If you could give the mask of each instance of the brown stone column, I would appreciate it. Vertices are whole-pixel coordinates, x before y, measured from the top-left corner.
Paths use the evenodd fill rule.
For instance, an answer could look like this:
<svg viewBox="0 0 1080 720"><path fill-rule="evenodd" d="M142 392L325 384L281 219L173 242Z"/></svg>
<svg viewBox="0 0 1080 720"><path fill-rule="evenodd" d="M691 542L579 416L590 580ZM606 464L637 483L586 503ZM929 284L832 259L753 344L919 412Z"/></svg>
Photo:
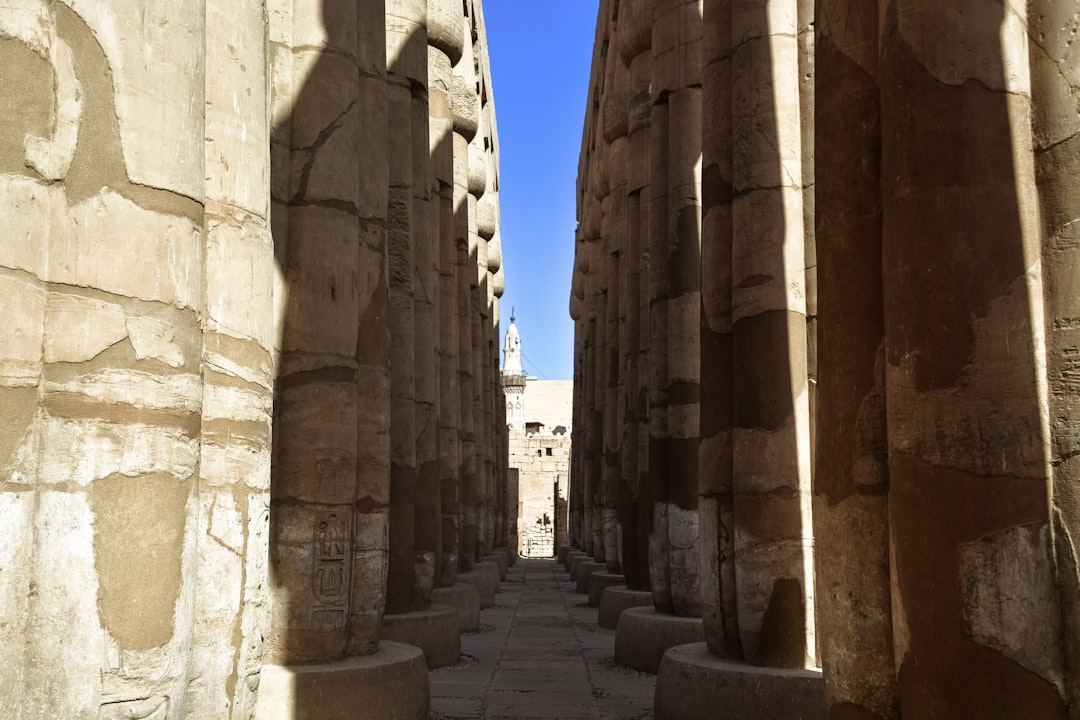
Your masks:
<svg viewBox="0 0 1080 720"><path fill-rule="evenodd" d="M585 251L583 242L575 242L575 265L570 306L571 317L574 321L574 378L573 421L568 501L568 537L571 547L584 549L584 539L582 533L584 494L585 433L585 373L586 349L584 337L584 272L581 258Z"/></svg>
<svg viewBox="0 0 1080 720"><path fill-rule="evenodd" d="M415 532L414 607L425 608L431 605L431 591L435 584L436 560L441 554L441 491L438 467L438 402L439 369L437 360L438 286L438 220L439 196L433 189L434 178L429 111L428 74L427 0L421 0L418 10L423 20L423 27L419 34L426 45L423 49L424 63L412 85L413 199L415 228L414 263L414 302L416 402L415 413L417 476L415 503Z"/></svg>
<svg viewBox="0 0 1080 720"><path fill-rule="evenodd" d="M390 259L392 416L391 443L394 474L391 483L390 556L386 614L383 619L383 637L421 647L430 669L456 663L460 657L460 632L465 615L450 607L432 604L437 559L441 554L441 490L438 469L438 367L436 359L437 246L435 236L441 228L439 194L432 203L435 170L432 156L428 93L429 46L427 39L427 0L400 0L388 11L387 28L388 88L390 115L391 152L400 165L391 164L388 250Z"/></svg>
<svg viewBox="0 0 1080 720"><path fill-rule="evenodd" d="M605 348L604 339L606 327L606 294L604 273L605 255L603 244L603 220L599 219L599 235L586 243L589 254L588 297L588 331L589 352L587 356L586 383L587 428L584 527L586 542L585 550L597 562L604 562L603 524L602 519L603 497L603 413L604 377L603 373ZM594 213L602 219L601 200L593 196Z"/></svg>
<svg viewBox="0 0 1080 720"><path fill-rule="evenodd" d="M601 469L601 444L602 423L596 408L598 390L603 386L597 383L599 344L597 321L601 299L602 279L600 275L600 251L598 247L602 229L601 205L593 190L596 174L595 161L595 107L586 111L582 154L579 164L578 189L579 237L577 247L583 279L582 301L581 340L584 351L581 372L582 404L581 423L583 451L580 456L581 502L580 549L591 557L596 558L599 531L596 520L597 508L596 497ZM597 50L594 50L592 77L596 79L598 69Z"/></svg>
<svg viewBox="0 0 1080 720"><path fill-rule="evenodd" d="M428 50L430 137L434 181L432 185L433 209L433 236L436 240L438 263L438 356L439 378L438 408L438 474L441 514L441 553L436 565L436 586L451 587L457 575L461 537L461 392L460 383L457 253L454 220L453 64L461 59L464 43L463 18L454 0L428 0Z"/></svg>
<svg viewBox="0 0 1080 720"><path fill-rule="evenodd" d="M1036 179L1041 200L1043 243L1042 253L1044 309L1053 481L1051 530L1063 621L1065 696L1073 715L1080 713L1080 503L1075 501L1080 494L1080 389L1074 372L1080 349L1080 240L1075 221L1080 203L1074 186L1080 166L1078 143L1080 124L1070 106L1078 85L1069 68L1074 65L1071 35L1067 24L1054 19L1076 16L1080 8L1075 0L1057 1L1042 0L1029 4L1029 37L1040 37L1040 42L1029 41Z"/></svg>
<svg viewBox="0 0 1080 720"><path fill-rule="evenodd" d="M422 160L412 156L418 149L413 137L414 86L426 74L425 7L422 12L416 0L387 0L387 78L389 149L390 154L388 236L391 350L391 445L390 548L386 609L393 614L415 610L414 581L416 553L417 434L416 413L416 285L414 276L421 218L417 216L418 204L414 200L415 168Z"/></svg>
<svg viewBox="0 0 1080 720"><path fill-rule="evenodd" d="M732 0L706 0L703 9L703 91L702 178L703 216L702 220L701 417L701 442L699 454L699 514L701 526L702 602L705 637L710 652L720 657L742 659L742 650L739 635L734 556L733 457L732 437L734 385L741 381L733 375L732 363L732 253L734 228L732 218L733 151Z"/></svg>
<svg viewBox="0 0 1080 720"><path fill-rule="evenodd" d="M608 529L614 519L608 507L611 484L613 476L607 465L606 447L611 431L611 419L607 412L609 365L609 355L612 342L610 335L610 309L617 304L617 289L612 283L611 250L613 229L616 219L612 206L613 196L610 183L610 146L603 138L602 115L599 111L593 118L594 145L591 160L590 190L599 210L599 235L591 246L590 269L595 269L593 291L594 310L593 327L594 349L592 382L595 389L592 405L593 431L593 453L590 457L590 469L592 477L592 557L596 562L607 563L609 550L614 550Z"/></svg>
<svg viewBox="0 0 1080 720"><path fill-rule="evenodd" d="M477 515L480 498L477 465L478 420L474 402L475 386L477 382L473 331L475 307L472 287L475 283L476 273L474 256L475 208L469 190L470 163L469 144L477 131L479 120L479 104L476 96L470 20L466 17L462 19L463 54L453 68L454 156L454 231L457 256L459 340L460 386L462 414L461 436L462 446L462 538L459 558L461 571L471 571L477 558Z"/></svg>
<svg viewBox="0 0 1080 720"><path fill-rule="evenodd" d="M483 308L481 330L481 342L483 377L481 402L484 425L485 465L483 555L490 554L496 545L499 493L501 470L498 464L500 424L496 422L496 407L501 408L501 384L498 359L499 352L497 306L494 283L495 272L501 267L501 248L497 240L499 216L498 185L498 171L495 149L496 133L487 64L486 32L483 23L482 11L478 4L474 18L477 28L473 54L479 59L480 103L481 127L470 148L476 147L478 166L483 168L483 190L477 201L477 228L478 240L477 271L482 290Z"/></svg>
<svg viewBox="0 0 1080 720"><path fill-rule="evenodd" d="M285 303L276 396L272 521L271 578L274 585L274 630L268 639L268 657L279 664L328 663L350 655L375 653L384 594L380 589L385 577L389 448L383 439L389 428L388 350L386 342L385 219L385 156L374 150L385 146L384 42L380 4L334 8L344 19L330 30L320 20L288 8L279 15L291 24L281 31L281 45L273 47L276 67L291 70L279 77L278 114L285 119L275 130L273 177L275 249L283 268ZM379 31L358 36L351 28L373 20ZM355 173L362 150L370 159ZM364 331L367 342L361 347L357 340Z"/></svg>
<svg viewBox="0 0 1080 720"><path fill-rule="evenodd" d="M485 546L488 504L488 481L490 466L490 419L485 407L489 357L487 340L489 315L487 277L486 240L479 235L479 200L487 188L486 160L482 146L483 123L481 115L476 136L469 143L468 203L469 233L469 265L472 306L471 324L473 371L472 402L475 436L475 561L480 562L487 550Z"/></svg>
<svg viewBox="0 0 1080 720"><path fill-rule="evenodd" d="M620 499L620 522L623 528L623 572L631 592L649 589L649 531L653 512L648 477L649 423L648 365L649 309L650 184L649 164L651 139L649 129L651 98L649 88L651 81L652 4L648 0L634 0L620 6L618 33L619 58L628 73L625 101L628 144L627 156L626 261L620 264L620 310L625 311L624 336L619 335L625 360L624 399L626 411L622 451L622 478L624 494Z"/></svg>
<svg viewBox="0 0 1080 720"><path fill-rule="evenodd" d="M807 375L805 252L797 2L783 3L732 7L733 153L732 341L733 345L733 479L738 625L744 657L753 663L798 669L815 663L810 485L810 432Z"/></svg>
<svg viewBox="0 0 1080 720"><path fill-rule="evenodd" d="M670 286L667 270L668 149L668 105L653 105L650 114L650 134L652 141L650 160L651 205L649 235L650 246L649 287L649 368L648 391L649 413L649 482L652 516L649 526L649 577L655 608L662 613L673 613L670 582L670 559L667 549L668 527L668 473L669 441L667 403L669 339L667 318L669 304Z"/></svg>
<svg viewBox="0 0 1080 720"><path fill-rule="evenodd" d="M666 516L666 544L671 611L678 616L700 617L697 493L699 431L701 271L700 258L701 234L701 4L696 0L657 0L653 7L652 66L652 88L654 125L653 146L667 145L655 156L653 223L653 273L665 275L666 303L657 306L656 324L665 322L667 355L661 388L666 415L666 474L668 493L656 510Z"/></svg>
<svg viewBox="0 0 1080 720"><path fill-rule="evenodd" d="M605 379L604 396L603 459L605 559L609 573L622 573L621 529L618 520L618 500L622 487L622 443L625 414L622 387L624 381L622 339L620 331L623 313L622 267L631 261L626 252L627 215L628 142L626 113L629 76L619 59L618 48L610 43L605 65L606 74L601 128L607 149L604 161L608 169L607 253L605 263L605 275L607 279L606 329L607 351L603 359ZM616 32L615 22L612 18L612 35Z"/></svg>
<svg viewBox="0 0 1080 720"><path fill-rule="evenodd" d="M878 77L878 18L875 6L857 18L848 15L849 7L839 2L818 3L816 23L816 100L817 196L818 304L818 357L820 365L814 480L815 575L818 634L830 718L859 711L872 718L899 718L895 684L889 572L888 475L885 433L884 353L884 318L882 306L881 191L881 116Z"/></svg>
<svg viewBox="0 0 1080 720"><path fill-rule="evenodd" d="M1036 268L1044 252L1035 188L1025 9L988 5L970 10L924 2L887 2L881 32L883 249L889 480L889 520L894 644L901 710L904 717L1065 717L1062 607L1053 560L1053 477L1042 314L1043 286ZM1048 281L1054 282L1057 270L1052 261Z"/></svg>

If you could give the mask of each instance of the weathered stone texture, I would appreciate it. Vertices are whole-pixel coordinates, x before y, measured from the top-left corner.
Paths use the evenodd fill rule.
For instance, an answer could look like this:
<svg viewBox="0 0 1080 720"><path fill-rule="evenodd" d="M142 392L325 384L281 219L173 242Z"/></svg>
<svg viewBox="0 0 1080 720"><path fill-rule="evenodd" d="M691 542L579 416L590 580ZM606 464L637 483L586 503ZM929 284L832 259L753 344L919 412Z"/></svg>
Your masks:
<svg viewBox="0 0 1080 720"><path fill-rule="evenodd" d="M0 335L0 584L0 715L15 718L247 718L276 711L258 698L266 664L313 663L312 676L329 673L345 658L370 654L372 667L394 662L379 646L392 533L409 527L407 582L422 599L435 581L437 559L451 571L459 555L462 401L457 366L459 331L475 320L459 303L461 251L453 201L458 168L451 134L457 88L451 68L479 38L467 68L482 74L485 120L483 169L497 191L497 137L480 3L433 2L430 45L422 33L427 2L253 0L231 5L213 2L109 4L20 0L0 12L0 208L8 225L0 245L0 305L9 329ZM390 518L392 460L400 456L420 482L405 514L422 519L420 532ZM505 434L485 433L493 529L506 492L493 464L505 456ZM485 205L485 233L495 247L484 272L502 273L496 194ZM495 397L497 381L490 367L469 390ZM447 364L447 415L440 415L442 362ZM494 281L483 318L496 318ZM405 372L406 389L397 393L391 370ZM414 673L406 685L425 693L426 679ZM481 103L467 114L477 134ZM396 306L412 312L398 328ZM410 362L390 364L403 347Z"/></svg>
<svg viewBox="0 0 1080 720"><path fill-rule="evenodd" d="M732 679L738 668L714 657L773 667L779 692L803 697L800 716L843 718L1074 717L1080 711L1076 483L1076 260L1073 138L1077 129L1074 37L1080 9L1072 0L996 4L899 1L870 6L828 0L761 3L628 1L601 4L579 171L579 226L570 310L576 323L575 420L586 423L583 451L575 446L570 524L579 547L597 557L596 507L616 488L623 559L640 555L642 532L628 533L634 502L649 502L647 572L657 610L703 615L708 652L658 679L658 697L669 697L688 676ZM617 480L595 458L612 456L612 410L623 427ZM768 702L740 689L735 713L769 712ZM646 459L648 470L635 494L628 480ZM635 292L647 324L632 330ZM604 400L612 387L619 388L618 404Z"/></svg>

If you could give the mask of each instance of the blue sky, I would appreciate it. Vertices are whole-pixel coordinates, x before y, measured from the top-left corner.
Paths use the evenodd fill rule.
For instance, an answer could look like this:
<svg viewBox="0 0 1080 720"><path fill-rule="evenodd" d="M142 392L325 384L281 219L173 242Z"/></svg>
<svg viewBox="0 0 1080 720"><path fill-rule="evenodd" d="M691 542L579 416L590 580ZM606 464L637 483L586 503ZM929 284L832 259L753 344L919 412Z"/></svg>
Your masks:
<svg viewBox="0 0 1080 720"><path fill-rule="evenodd" d="M506 287L501 303L500 349L513 307L516 311L516 324L521 334L526 373L549 379L573 379L573 327L568 311L575 233L575 186L598 4L598 0L485 0L483 7L488 37L494 99L499 133L501 228Z"/></svg>

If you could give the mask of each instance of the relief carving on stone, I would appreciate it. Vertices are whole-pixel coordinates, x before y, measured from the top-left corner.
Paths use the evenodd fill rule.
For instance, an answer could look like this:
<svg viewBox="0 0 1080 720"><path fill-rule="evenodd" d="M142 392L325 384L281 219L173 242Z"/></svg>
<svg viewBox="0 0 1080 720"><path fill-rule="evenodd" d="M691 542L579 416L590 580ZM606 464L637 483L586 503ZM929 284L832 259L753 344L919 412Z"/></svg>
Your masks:
<svg viewBox="0 0 1080 720"><path fill-rule="evenodd" d="M349 557L351 553L351 528L347 517L339 512L323 512L316 514L314 532L314 562L312 582L312 589L317 601L325 605L342 606L347 605L349 588Z"/></svg>

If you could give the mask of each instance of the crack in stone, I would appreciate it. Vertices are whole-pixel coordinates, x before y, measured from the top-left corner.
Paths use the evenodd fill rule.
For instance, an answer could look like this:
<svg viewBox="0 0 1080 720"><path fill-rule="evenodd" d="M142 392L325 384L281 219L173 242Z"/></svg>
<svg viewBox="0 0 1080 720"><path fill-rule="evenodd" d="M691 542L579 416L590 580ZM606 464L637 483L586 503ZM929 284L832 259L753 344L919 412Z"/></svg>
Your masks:
<svg viewBox="0 0 1080 720"><path fill-rule="evenodd" d="M338 116L334 117L328 125L321 130L312 145L305 147L294 147L290 149L294 152L303 152L308 154L308 159L301 171L296 191L289 205L302 200L310 202L306 197L309 179L320 150L328 142L335 132L341 128L341 122L345 116L357 106L357 101L353 99Z"/></svg>

